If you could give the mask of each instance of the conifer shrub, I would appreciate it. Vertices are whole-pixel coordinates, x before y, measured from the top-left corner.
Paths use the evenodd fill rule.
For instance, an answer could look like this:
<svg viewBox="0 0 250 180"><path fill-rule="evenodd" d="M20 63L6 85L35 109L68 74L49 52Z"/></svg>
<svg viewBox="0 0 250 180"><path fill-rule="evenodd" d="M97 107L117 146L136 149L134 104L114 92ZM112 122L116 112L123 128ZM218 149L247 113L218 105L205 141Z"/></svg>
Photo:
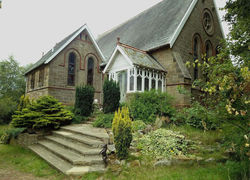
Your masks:
<svg viewBox="0 0 250 180"><path fill-rule="evenodd" d="M119 107L120 95L120 91L119 84L112 80L111 81L107 80L105 80L103 87L103 95L104 93L103 102L103 112L106 113L111 113L116 111Z"/></svg>
<svg viewBox="0 0 250 180"><path fill-rule="evenodd" d="M135 120L141 120L146 123L149 124L153 124L155 121L157 116L167 116L171 118L174 115L175 111L174 107L172 105L173 98L165 92L161 92L154 90L150 90L152 91L146 91L142 93L135 93L131 98L129 102L129 108L131 115L131 117Z"/></svg>
<svg viewBox="0 0 250 180"><path fill-rule="evenodd" d="M26 105L28 106L22 109L23 110L16 111L14 115L12 116L12 120L11 124L13 127L22 128L34 129L51 128L59 128L61 124L62 125L70 123L72 119L73 115L70 111L64 109L64 108L61 103L60 103L54 98L50 96L43 96L38 99L30 104Z"/></svg>
<svg viewBox="0 0 250 180"><path fill-rule="evenodd" d="M115 115L112 124L112 129L114 136L115 147L117 152L116 152L119 159L126 159L128 156L128 152L132 139L132 132L131 128L132 122L129 116L129 111L127 107L123 107L120 111L120 107L115 113Z"/></svg>
<svg viewBox="0 0 250 180"><path fill-rule="evenodd" d="M24 108L26 108L29 104L30 106L31 102L28 96L22 95L20 98L20 99L17 110L20 111Z"/></svg>
<svg viewBox="0 0 250 180"><path fill-rule="evenodd" d="M93 111L94 93L95 91L93 87L88 85L85 86L83 85L76 87L75 101L74 112L75 116L86 116L84 117L90 116L90 115Z"/></svg>

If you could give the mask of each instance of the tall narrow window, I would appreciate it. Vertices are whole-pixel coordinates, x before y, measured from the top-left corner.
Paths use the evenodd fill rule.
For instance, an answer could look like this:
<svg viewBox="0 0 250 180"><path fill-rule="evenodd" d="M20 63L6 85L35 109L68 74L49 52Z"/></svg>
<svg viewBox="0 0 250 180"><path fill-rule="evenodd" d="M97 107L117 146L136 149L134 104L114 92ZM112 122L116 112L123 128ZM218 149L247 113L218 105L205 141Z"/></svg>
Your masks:
<svg viewBox="0 0 250 180"><path fill-rule="evenodd" d="M197 36L194 40L194 44L193 47L194 45L193 49L194 63L197 59L198 61L198 40ZM194 72L194 79L195 81L198 77L198 67L197 63L195 63Z"/></svg>
<svg viewBox="0 0 250 180"><path fill-rule="evenodd" d="M32 73L31 77L30 88L33 89L34 89L35 83L35 73Z"/></svg>
<svg viewBox="0 0 250 180"><path fill-rule="evenodd" d="M76 61L76 57L74 53L70 53L69 55L68 66L68 85L70 86L74 86L75 84L75 66L76 62L74 61Z"/></svg>
<svg viewBox="0 0 250 180"><path fill-rule="evenodd" d="M205 44L206 54L206 58L208 58L212 56L213 55L212 50L212 45L210 41L207 41Z"/></svg>
<svg viewBox="0 0 250 180"><path fill-rule="evenodd" d="M134 76L135 72L134 74L134 69L130 69L130 85L128 86L130 86L129 90L132 91L134 90Z"/></svg>
<svg viewBox="0 0 250 180"><path fill-rule="evenodd" d="M87 76L87 84L92 86L93 84L94 70L94 62L93 58L89 58L88 61Z"/></svg>
<svg viewBox="0 0 250 180"><path fill-rule="evenodd" d="M148 91L149 89L149 72L147 69L145 72L145 77L144 82L145 80L145 86L144 84L145 91Z"/></svg>
<svg viewBox="0 0 250 180"><path fill-rule="evenodd" d="M39 84L38 82L40 88L41 87L44 85L44 68L42 68L39 72Z"/></svg>

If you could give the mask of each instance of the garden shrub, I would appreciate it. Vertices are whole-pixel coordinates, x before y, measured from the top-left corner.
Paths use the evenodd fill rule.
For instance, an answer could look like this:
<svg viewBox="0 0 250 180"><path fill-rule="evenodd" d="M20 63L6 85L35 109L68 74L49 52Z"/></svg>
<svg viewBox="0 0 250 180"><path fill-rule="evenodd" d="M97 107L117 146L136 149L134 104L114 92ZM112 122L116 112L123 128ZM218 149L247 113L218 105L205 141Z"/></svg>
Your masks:
<svg viewBox="0 0 250 180"><path fill-rule="evenodd" d="M2 134L0 134L0 142L4 144L9 144L9 143L11 139L11 138L15 138L26 129L24 128L15 128L11 127L11 128L6 129L4 133Z"/></svg>
<svg viewBox="0 0 250 180"><path fill-rule="evenodd" d="M31 104L24 108L20 111L16 111L14 115L12 116L12 120L11 124L13 127L24 128L34 129L49 128L59 128L60 125L68 124L72 119L72 113L64 109L64 107L54 98L50 96L42 96Z"/></svg>
<svg viewBox="0 0 250 180"><path fill-rule="evenodd" d="M132 124L132 132L136 132L140 130L144 130L145 129L147 125L141 120L135 120L137 121L133 121Z"/></svg>
<svg viewBox="0 0 250 180"><path fill-rule="evenodd" d="M170 130L163 129L159 129L154 131L153 131L148 134L145 135L140 138L135 138L137 142L137 146L139 150L140 149L143 154L148 155L152 157L163 158L169 158L179 156L188 156L188 145L189 141L186 140L185 137L177 132L174 132Z"/></svg>
<svg viewBox="0 0 250 180"><path fill-rule="evenodd" d="M8 124L11 120L11 118L17 107L17 103L15 102L10 98L1 98L0 101L0 124Z"/></svg>
<svg viewBox="0 0 250 180"><path fill-rule="evenodd" d="M117 155L119 159L124 159L128 157L128 152L132 139L132 135L131 126L132 122L129 116L129 111L127 107L123 107L120 111L120 107L115 113L115 115L112 124L112 130L114 135L114 139L116 151Z"/></svg>
<svg viewBox="0 0 250 180"><path fill-rule="evenodd" d="M76 89L75 99L74 114L77 116L90 116L90 115L93 111L94 93L95 91L93 87L88 85L84 86L83 85L81 86L77 86Z"/></svg>
<svg viewBox="0 0 250 180"><path fill-rule="evenodd" d="M208 109L201 105L197 102L194 102L190 108L185 108L177 113L176 117L172 118L172 120L176 121L178 125L179 124L182 122L199 129L207 130L211 130L216 129L217 123L217 115L215 111L211 110Z"/></svg>
<svg viewBox="0 0 250 180"><path fill-rule="evenodd" d="M146 91L142 93L135 93L132 97L129 103L129 108L131 115L136 121L137 119L142 120L146 123L154 123L156 119L157 116L167 116L172 117L174 113L175 110L172 106L172 102L173 98L165 92L161 92L154 90L150 90L152 91Z"/></svg>
<svg viewBox="0 0 250 180"><path fill-rule="evenodd" d="M120 95L120 91L119 84L112 80L111 81L107 80L105 80L103 87L103 96L104 94L103 101L103 112L106 113L111 113L116 111L119 107Z"/></svg>
<svg viewBox="0 0 250 180"><path fill-rule="evenodd" d="M112 127L112 123L114 116L114 114L99 114L96 119L93 123L92 125L95 127L107 128L111 128Z"/></svg>
<svg viewBox="0 0 250 180"><path fill-rule="evenodd" d="M22 95L20 98L20 99L17 110L20 111L25 108L29 105L31 104L30 100L28 96Z"/></svg>

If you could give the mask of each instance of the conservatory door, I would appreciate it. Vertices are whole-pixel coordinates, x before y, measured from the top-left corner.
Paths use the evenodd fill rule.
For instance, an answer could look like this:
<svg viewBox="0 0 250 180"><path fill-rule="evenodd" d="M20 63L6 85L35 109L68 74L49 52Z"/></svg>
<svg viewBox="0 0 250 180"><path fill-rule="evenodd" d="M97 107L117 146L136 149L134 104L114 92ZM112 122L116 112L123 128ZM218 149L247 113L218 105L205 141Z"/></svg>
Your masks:
<svg viewBox="0 0 250 180"><path fill-rule="evenodd" d="M120 102L124 102L126 97L127 85L127 71L120 71L122 72L118 72L118 79L120 90Z"/></svg>

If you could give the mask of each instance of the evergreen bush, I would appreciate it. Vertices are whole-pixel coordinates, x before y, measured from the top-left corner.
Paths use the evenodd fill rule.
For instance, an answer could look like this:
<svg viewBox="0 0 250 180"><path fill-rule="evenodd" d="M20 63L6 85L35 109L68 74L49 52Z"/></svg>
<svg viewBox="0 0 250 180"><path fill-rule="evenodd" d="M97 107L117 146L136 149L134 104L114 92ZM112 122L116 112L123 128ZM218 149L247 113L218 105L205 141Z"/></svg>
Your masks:
<svg viewBox="0 0 250 180"><path fill-rule="evenodd" d="M103 95L104 93L103 102L103 109L104 113L111 113L116 111L119 107L120 95L120 91L119 84L112 80L111 81L107 80L105 80L103 87Z"/></svg>
<svg viewBox="0 0 250 180"><path fill-rule="evenodd" d="M173 98L165 92L161 92L154 90L150 90L152 91L146 91L142 93L135 93L132 97L129 103L129 109L131 113L131 117L136 120L141 120L145 122L146 123L151 123L151 124L155 122L157 116L168 116L171 118L174 114L175 110L172 105L172 102Z"/></svg>
<svg viewBox="0 0 250 180"><path fill-rule="evenodd" d="M36 129L47 128L58 128L61 126L59 125L67 124L71 122L73 114L67 110L65 110L63 106L54 98L50 96L42 96L31 104L19 111L16 111L14 115L12 116L12 120L11 125L15 127L22 128Z"/></svg>
<svg viewBox="0 0 250 180"><path fill-rule="evenodd" d="M20 111L24 108L25 108L29 105L31 104L30 100L28 96L22 95L20 98L20 99L17 110Z"/></svg>
<svg viewBox="0 0 250 180"><path fill-rule="evenodd" d="M81 85L76 87L75 101L74 112L75 116L90 116L90 115L93 111L94 93L95 91L93 87L88 85L85 86Z"/></svg>
<svg viewBox="0 0 250 180"><path fill-rule="evenodd" d="M129 116L129 111L127 107L124 107L120 110L119 108L115 113L115 115L112 124L112 129L114 136L115 147L117 152L116 152L119 159L126 159L128 156L128 152L132 139L132 133L131 126L132 122Z"/></svg>

